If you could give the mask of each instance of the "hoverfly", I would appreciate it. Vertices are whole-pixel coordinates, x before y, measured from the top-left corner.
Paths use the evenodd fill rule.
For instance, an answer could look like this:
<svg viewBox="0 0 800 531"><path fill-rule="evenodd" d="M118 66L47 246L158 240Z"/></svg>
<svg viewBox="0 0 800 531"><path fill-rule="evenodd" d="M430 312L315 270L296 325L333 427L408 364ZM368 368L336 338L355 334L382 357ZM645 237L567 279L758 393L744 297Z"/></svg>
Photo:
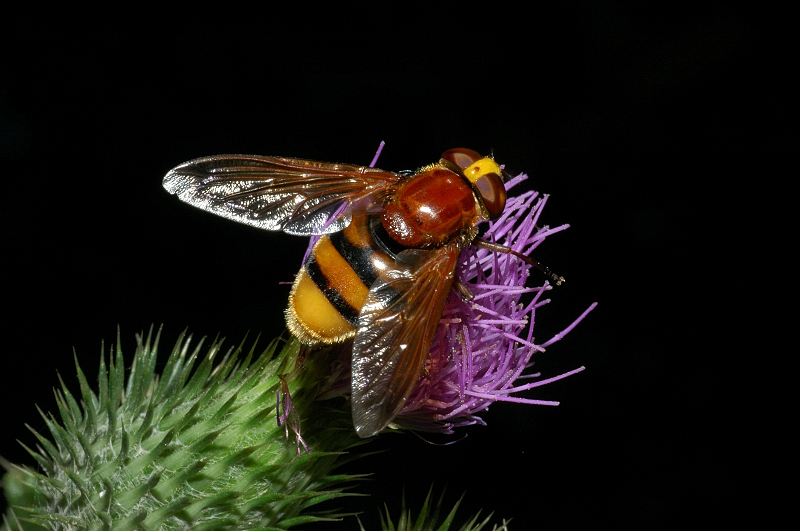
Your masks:
<svg viewBox="0 0 800 531"><path fill-rule="evenodd" d="M400 412L418 380L449 293L454 284L467 299L470 290L454 277L460 251L472 243L494 251L513 254L542 270L557 285L564 280L531 259L504 246L476 238L479 222L498 219L504 209L506 198L502 168L491 158L461 147L444 152L439 161L412 172L390 172L371 167L289 158L246 155L221 155L195 159L170 170L164 178L164 187L183 201L213 213L263 229L305 236L321 236L297 275L291 291L286 316L289 330L305 345L340 343L353 338L351 406L355 430L363 438L380 432Z"/></svg>

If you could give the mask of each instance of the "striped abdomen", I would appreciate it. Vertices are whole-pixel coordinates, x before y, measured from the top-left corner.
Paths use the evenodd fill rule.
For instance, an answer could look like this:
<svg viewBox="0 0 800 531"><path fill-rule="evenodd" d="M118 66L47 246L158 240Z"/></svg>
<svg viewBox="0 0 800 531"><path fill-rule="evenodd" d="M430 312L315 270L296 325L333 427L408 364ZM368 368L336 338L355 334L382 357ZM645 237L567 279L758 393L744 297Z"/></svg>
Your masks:
<svg viewBox="0 0 800 531"><path fill-rule="evenodd" d="M395 266L395 261L386 245L388 238L382 231L379 217L361 215L354 217L349 226L341 232L322 236L315 246L296 278L290 294L288 307L286 311L287 325L291 333L307 344L322 343L337 343L353 336L356 331L359 313L369 289L381 270Z"/></svg>

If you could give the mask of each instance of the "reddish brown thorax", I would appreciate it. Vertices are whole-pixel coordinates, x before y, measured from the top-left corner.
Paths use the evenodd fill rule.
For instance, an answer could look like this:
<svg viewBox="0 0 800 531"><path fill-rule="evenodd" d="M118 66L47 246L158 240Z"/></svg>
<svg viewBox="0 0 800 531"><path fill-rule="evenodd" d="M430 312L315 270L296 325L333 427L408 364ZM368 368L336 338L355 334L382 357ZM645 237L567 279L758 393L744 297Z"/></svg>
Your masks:
<svg viewBox="0 0 800 531"><path fill-rule="evenodd" d="M403 246L414 248L437 247L449 242L465 230L469 230L477 223L480 212L472 187L463 177L445 168L432 167L397 185L393 200L387 204L382 216L382 224L388 235Z"/></svg>

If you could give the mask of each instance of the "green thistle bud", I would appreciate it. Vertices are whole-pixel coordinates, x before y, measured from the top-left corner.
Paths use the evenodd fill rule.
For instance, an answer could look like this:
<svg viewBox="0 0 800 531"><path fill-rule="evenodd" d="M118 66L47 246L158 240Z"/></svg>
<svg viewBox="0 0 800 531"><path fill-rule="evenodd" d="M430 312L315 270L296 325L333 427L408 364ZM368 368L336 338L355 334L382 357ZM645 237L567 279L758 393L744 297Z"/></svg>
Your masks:
<svg viewBox="0 0 800 531"><path fill-rule="evenodd" d="M443 504L444 493L441 494L437 503L432 504L432 489L430 489L422 507L416 517L406 505L405 496L402 500L399 517L393 521L389 508L385 507L385 514L380 515L382 529L388 531L450 531L452 527L452 531L503 531L509 531L508 522L504 519L501 524L491 524L492 514L481 520L480 513L475 514L465 523L457 528L453 526L456 514L463 498L458 500L445 516ZM361 531L365 531L364 526L360 525Z"/></svg>
<svg viewBox="0 0 800 531"><path fill-rule="evenodd" d="M299 344L292 340L277 352L280 342L275 340L258 356L254 346L241 360L242 347L230 350L220 361L221 341L214 341L197 367L202 341L190 352L190 338L181 335L159 377L155 371L160 331L153 340L151 332L146 339L139 337L136 355L126 379L122 352L118 347L107 363L101 358L98 392L94 393L78 365L77 372L82 396L78 399L64 386L56 394L60 420L43 413L51 438L32 430L40 445L37 450L25 447L36 461L40 470L13 466L3 480L9 507L2 529L138 529L285 529L300 523L340 517L334 514L315 514L307 510L320 502L345 495L343 485L355 476L330 475L344 449L365 442L356 436L343 400L339 409L330 401L310 409L321 374L309 362L297 371ZM292 417L301 418L310 438L302 440L276 421L277 397L289 393Z"/></svg>

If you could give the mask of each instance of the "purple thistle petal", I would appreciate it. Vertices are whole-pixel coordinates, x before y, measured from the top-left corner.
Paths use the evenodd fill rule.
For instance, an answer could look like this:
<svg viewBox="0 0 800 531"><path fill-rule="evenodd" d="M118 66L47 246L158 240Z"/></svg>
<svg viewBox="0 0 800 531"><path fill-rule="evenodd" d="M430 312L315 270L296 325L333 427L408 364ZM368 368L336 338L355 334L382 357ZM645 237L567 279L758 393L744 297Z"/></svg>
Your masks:
<svg viewBox="0 0 800 531"><path fill-rule="evenodd" d="M369 167L374 167L378 160L380 156L385 145L385 141L381 141L375 155L370 164Z"/></svg>
<svg viewBox="0 0 800 531"><path fill-rule="evenodd" d="M580 321L582 321L597 305L596 301L580 315L575 321L562 331L554 335L551 339L546 342L542 344L542 347L546 347L560 340L573 329L574 329Z"/></svg>

